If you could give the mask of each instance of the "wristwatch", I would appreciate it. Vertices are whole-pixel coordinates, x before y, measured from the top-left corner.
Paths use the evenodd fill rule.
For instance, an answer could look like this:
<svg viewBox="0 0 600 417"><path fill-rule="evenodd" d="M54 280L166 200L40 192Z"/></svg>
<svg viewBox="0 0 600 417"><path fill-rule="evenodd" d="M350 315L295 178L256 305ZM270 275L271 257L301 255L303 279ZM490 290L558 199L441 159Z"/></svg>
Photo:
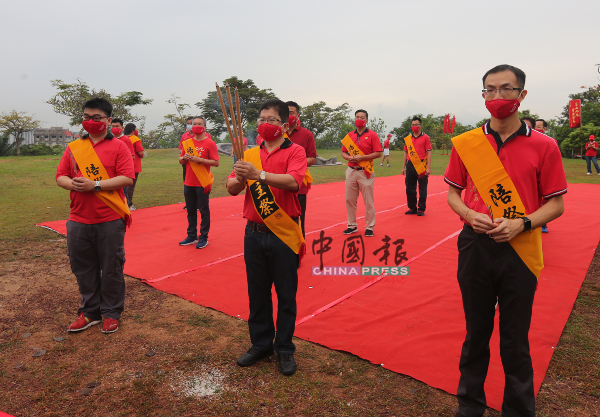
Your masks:
<svg viewBox="0 0 600 417"><path fill-rule="evenodd" d="M264 170L260 173L259 177L260 181L264 181L266 178L266 173Z"/></svg>
<svg viewBox="0 0 600 417"><path fill-rule="evenodd" d="M526 217L520 217L524 222L524 230L522 231L529 231L531 228L531 220Z"/></svg>
<svg viewBox="0 0 600 417"><path fill-rule="evenodd" d="M95 181L95 185L93 189L93 191L99 192L100 191L101 191L100 181Z"/></svg>

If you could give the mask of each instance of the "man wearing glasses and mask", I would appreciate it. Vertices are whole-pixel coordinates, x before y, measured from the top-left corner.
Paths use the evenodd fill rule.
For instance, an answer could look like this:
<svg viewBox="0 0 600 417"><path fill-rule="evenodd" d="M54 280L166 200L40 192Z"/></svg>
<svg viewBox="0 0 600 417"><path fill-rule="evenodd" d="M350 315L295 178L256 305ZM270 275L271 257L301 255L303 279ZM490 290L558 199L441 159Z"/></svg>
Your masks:
<svg viewBox="0 0 600 417"><path fill-rule="evenodd" d="M81 296L81 303L78 313L78 319L66 329L70 332L79 332L99 323L104 318L102 333L112 333L118 329L120 317L124 309L125 285L123 270L125 261L124 236L126 228L131 222L131 215L122 189L132 184L135 177L132 154L124 143L108 135L108 127L111 123L112 105L104 98L94 98L83 105L83 126L90 136L71 142L65 151L57 169L56 178L57 185L70 191L71 210L67 225L67 246L72 272L76 276Z"/></svg>
<svg viewBox="0 0 600 417"><path fill-rule="evenodd" d="M484 387L490 356L489 342L493 331L496 299L500 316L500 353L505 375L505 385L502 413L505 417L535 416L535 403L532 366L528 338L534 297L543 263L541 240L541 226L561 215L564 210L563 195L568 190L560 152L556 142L551 138L533 130L518 118L518 107L526 96L524 71L509 65L500 65L488 71L483 77L483 100L491 116L483 126L454 138L450 161L445 173L445 181L449 184L448 203L465 224L458 240L458 281L462 295L467 334L463 344L459 367L461 375L457 395L460 406L458 415L469 417L482 416L487 408ZM547 202L542 206L541 197Z"/></svg>
<svg viewBox="0 0 600 417"><path fill-rule="evenodd" d="M248 185L245 195L243 215L247 220L244 239L244 258L246 266L250 312L248 322L252 347L237 360L238 365L244 367L252 365L261 359L272 355L273 351L278 352L280 372L288 377L298 369L294 358L295 346L292 340L295 328L296 312L296 295L298 283L297 267L305 249L304 240L299 223L301 211L297 193L305 174L307 161L304 149L283 135L289 127L289 109L285 102L273 98L264 102L259 109L258 132L264 140L260 146L247 150L244 155L244 160L237 160L226 184L228 192L232 195L237 195ZM271 290L274 284L278 306L276 335L273 320L273 306Z"/></svg>

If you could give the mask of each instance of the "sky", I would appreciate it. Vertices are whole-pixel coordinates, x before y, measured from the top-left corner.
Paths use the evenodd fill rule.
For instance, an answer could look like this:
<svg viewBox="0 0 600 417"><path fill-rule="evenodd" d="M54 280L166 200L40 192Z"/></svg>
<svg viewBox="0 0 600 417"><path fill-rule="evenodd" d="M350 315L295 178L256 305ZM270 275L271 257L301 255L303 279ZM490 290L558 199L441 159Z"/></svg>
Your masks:
<svg viewBox="0 0 600 417"><path fill-rule="evenodd" d="M236 0L168 0L78 2L71 0L1 2L0 31L2 64L0 68L0 112L23 111L35 115L44 127L56 126L69 127L69 118L55 113L47 102L56 92L49 82L58 78L70 84L79 78L91 87L115 94L135 90L154 101L151 105L133 107L133 113L147 118L146 129L155 128L174 107L166 102L173 93L192 106L229 76L253 80L259 88L269 88L284 101L293 100L304 106L323 100L332 108L346 102L354 109L367 108L370 117L382 118L390 129L399 126L405 118L417 113L440 115L453 112L460 123L473 125L488 115L481 97L481 75L498 64L511 64L525 71L528 94L521 106L546 119L557 117L568 102L568 95L599 82L600 47L599 2L589 0L507 1L378 0L362 1L305 0L296 2Z"/></svg>

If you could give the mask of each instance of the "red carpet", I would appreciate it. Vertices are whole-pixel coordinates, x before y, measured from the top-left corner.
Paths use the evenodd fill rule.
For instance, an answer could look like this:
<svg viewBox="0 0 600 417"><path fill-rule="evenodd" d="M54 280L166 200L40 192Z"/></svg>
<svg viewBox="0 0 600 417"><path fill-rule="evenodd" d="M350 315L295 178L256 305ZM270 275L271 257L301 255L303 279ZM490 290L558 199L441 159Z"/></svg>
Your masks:
<svg viewBox="0 0 600 417"><path fill-rule="evenodd" d="M383 238L387 235L390 239L388 266L393 266L397 239L403 239L410 275L401 277L386 277L371 285L376 276L312 276L311 267L319 265L319 257L313 253L313 243L322 229L332 239L331 250L323 255L324 267L351 265L341 262L345 239L359 236L340 234L346 227L345 198L343 182L315 186L308 196L307 231L307 253L299 272L297 337L335 349L347 351L394 371L411 376L428 384L455 394L459 378L458 363L465 333L461 299L456 277L457 254L455 234L463 225L446 204L447 186L440 177L430 177L426 217L406 216L404 177L396 176L376 179L375 202L377 222L374 238L364 238L364 221L358 220L364 247L364 266L385 266L379 259L384 251L372 254L384 245ZM144 209L133 212L133 225L126 234L126 274L146 280L151 286L241 319L248 317L248 304L243 256L243 232L245 221L241 216L243 196L211 199L211 229L208 246L202 250L177 245L186 235L186 215L182 204ZM546 268L542 272L535 301L530 336L536 392L541 385L557 342L567 320L600 238L600 220L596 215L600 200L600 185L571 184L565 197L566 210L563 216L550 224L550 233L543 236ZM492 337L492 357L485 387L489 406L500 409L504 382L498 347L499 341L497 330ZM66 229L64 221L39 224L64 234ZM359 199L358 216L364 215L364 207Z"/></svg>

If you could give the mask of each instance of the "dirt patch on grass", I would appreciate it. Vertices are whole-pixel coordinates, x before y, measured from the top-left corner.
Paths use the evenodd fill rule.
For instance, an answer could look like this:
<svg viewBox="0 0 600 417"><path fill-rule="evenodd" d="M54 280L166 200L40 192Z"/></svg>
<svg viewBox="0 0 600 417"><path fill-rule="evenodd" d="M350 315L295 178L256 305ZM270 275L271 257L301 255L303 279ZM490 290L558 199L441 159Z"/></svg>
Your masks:
<svg viewBox="0 0 600 417"><path fill-rule="evenodd" d="M274 356L249 368L239 368L234 362L250 345L246 322L159 291L135 279L127 277L126 309L118 332L104 336L97 325L78 334L66 334L65 327L75 319L79 298L75 277L71 273L66 252L66 240L54 237L43 242L6 246L0 250L0 409L17 416L130 416L268 415L411 416L451 416L456 406L455 397L406 376L394 373L352 355L296 339L299 372L288 378L279 374ZM558 346L537 401L539 416L600 416L600 374L598 330L600 323L600 255L597 251L575 307ZM489 409L485 416L500 416L498 412ZM41 350L47 351L38 358L32 355Z"/></svg>

